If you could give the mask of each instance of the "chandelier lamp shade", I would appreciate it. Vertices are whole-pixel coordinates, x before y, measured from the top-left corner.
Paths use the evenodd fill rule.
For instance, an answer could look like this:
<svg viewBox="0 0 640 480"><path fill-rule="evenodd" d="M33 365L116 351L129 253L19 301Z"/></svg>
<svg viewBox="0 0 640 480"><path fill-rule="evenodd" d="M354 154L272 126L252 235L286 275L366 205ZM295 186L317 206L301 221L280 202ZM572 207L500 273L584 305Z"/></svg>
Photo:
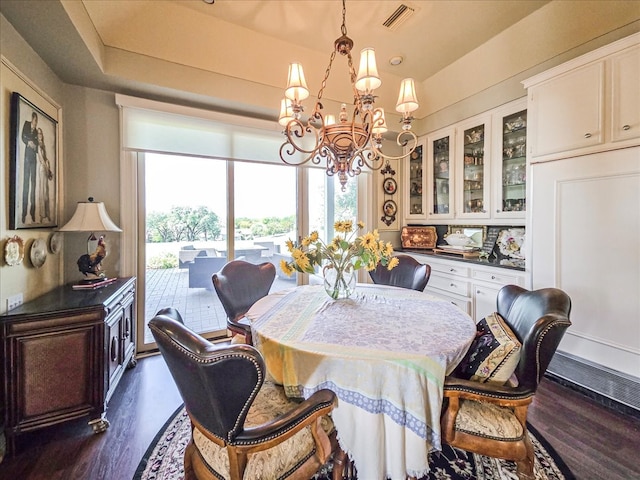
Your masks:
<svg viewBox="0 0 640 480"><path fill-rule="evenodd" d="M382 83L377 68L374 48L362 48L357 75L354 67L351 52L354 42L347 36L346 21L346 6L343 0L341 35L336 41L313 109L305 121L302 116L304 109L301 102L310 96L302 65L296 62L289 64L288 80L280 110L279 123L284 129L285 140L280 149L281 160L288 165L301 165L310 161L317 165L326 162L326 173L330 176L337 175L344 192L348 177L359 175L365 166L373 170L379 169L383 164L383 159L398 160L410 155L417 147L417 136L411 131L412 113L419 108L413 79L407 78L402 81L395 111L402 114L402 131L397 135L396 142L400 147L409 147L402 156L390 156L382 153L383 135L388 131L384 109L374 107L375 96L374 92ZM350 80L353 92L353 111L350 120L346 103L342 104L339 114L323 114L322 96L337 52L347 57Z"/></svg>

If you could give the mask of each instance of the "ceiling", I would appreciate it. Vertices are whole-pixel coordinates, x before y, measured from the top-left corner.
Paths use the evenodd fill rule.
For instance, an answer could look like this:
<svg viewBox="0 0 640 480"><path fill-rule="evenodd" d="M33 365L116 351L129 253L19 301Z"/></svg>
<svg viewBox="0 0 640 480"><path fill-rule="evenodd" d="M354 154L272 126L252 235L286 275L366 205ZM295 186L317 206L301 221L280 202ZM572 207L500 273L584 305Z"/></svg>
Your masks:
<svg viewBox="0 0 640 480"><path fill-rule="evenodd" d="M229 108L244 103L258 115L273 116L286 81L288 64L292 61L302 61L312 95L319 90L335 40L341 35L342 5L338 0L216 0L211 4L198 0L59 0L35 1L1 0L0 11L60 78L67 83L159 98L169 96L191 102ZM539 42L531 45L529 37L510 34L514 25L523 25L523 32L549 0L428 1L424 0L347 0L346 25L348 34L354 41L354 61L356 70L360 48L374 46L383 85L378 91L384 107L393 111L400 81L405 77L416 78L419 96L425 97L424 90L433 92L436 80L443 81L442 72L462 68L466 73L450 102L473 94L487 87L479 81L480 76L495 84L549 58L549 51L536 55ZM475 52L490 46L499 37L509 39L520 58L491 69L490 74L479 72L473 61ZM351 92L345 59L337 55L325 93L327 99L347 101ZM415 11L394 29L386 28L383 23L402 3ZM585 40L580 38L576 24L576 39L567 40L568 35L550 35L551 40L566 43L552 51L565 51ZM430 114L437 102L435 97L420 109L418 117ZM404 59L400 65L392 66L388 60L397 55ZM634 1L609 3L637 5ZM595 2L564 2L582 5Z"/></svg>

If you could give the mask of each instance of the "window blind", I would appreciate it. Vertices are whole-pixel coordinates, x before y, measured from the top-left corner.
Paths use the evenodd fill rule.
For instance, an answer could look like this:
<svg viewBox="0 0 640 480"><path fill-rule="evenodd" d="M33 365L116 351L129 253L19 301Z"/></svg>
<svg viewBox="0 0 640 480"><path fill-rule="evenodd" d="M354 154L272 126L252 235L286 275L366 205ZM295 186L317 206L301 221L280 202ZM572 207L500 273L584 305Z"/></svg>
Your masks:
<svg viewBox="0 0 640 480"><path fill-rule="evenodd" d="M261 120L198 109L131 97L117 94L116 103L121 107L122 149L129 151L140 151L216 158L243 161L283 164L278 154L284 138L276 121Z"/></svg>

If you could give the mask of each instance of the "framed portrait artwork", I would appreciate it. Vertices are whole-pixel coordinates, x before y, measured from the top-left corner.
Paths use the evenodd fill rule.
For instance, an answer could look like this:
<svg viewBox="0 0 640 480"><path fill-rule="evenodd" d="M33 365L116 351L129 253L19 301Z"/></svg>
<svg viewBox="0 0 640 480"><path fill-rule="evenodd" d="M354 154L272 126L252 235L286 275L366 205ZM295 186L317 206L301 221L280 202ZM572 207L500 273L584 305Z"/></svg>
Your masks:
<svg viewBox="0 0 640 480"><path fill-rule="evenodd" d="M44 228L57 226L58 177L57 173L58 161L57 157L58 147L58 122L44 112L17 92L13 92L11 99L10 142L10 202L10 229Z"/></svg>

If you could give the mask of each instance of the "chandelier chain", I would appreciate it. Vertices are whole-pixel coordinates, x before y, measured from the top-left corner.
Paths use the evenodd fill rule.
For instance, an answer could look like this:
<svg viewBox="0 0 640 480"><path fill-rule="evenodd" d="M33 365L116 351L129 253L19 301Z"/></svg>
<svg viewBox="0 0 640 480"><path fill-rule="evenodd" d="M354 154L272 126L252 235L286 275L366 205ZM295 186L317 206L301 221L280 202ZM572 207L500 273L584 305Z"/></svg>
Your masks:
<svg viewBox="0 0 640 480"><path fill-rule="evenodd" d="M346 20L346 0L343 0L342 18L342 22L341 31L342 35L345 36L347 35Z"/></svg>
<svg viewBox="0 0 640 480"><path fill-rule="evenodd" d="M325 89L327 81L329 77L333 61L335 58L336 54L336 50L334 50L331 55L329 63L325 72L325 75L321 84L321 86L320 90L318 94L318 101L320 101L322 97L324 89Z"/></svg>

